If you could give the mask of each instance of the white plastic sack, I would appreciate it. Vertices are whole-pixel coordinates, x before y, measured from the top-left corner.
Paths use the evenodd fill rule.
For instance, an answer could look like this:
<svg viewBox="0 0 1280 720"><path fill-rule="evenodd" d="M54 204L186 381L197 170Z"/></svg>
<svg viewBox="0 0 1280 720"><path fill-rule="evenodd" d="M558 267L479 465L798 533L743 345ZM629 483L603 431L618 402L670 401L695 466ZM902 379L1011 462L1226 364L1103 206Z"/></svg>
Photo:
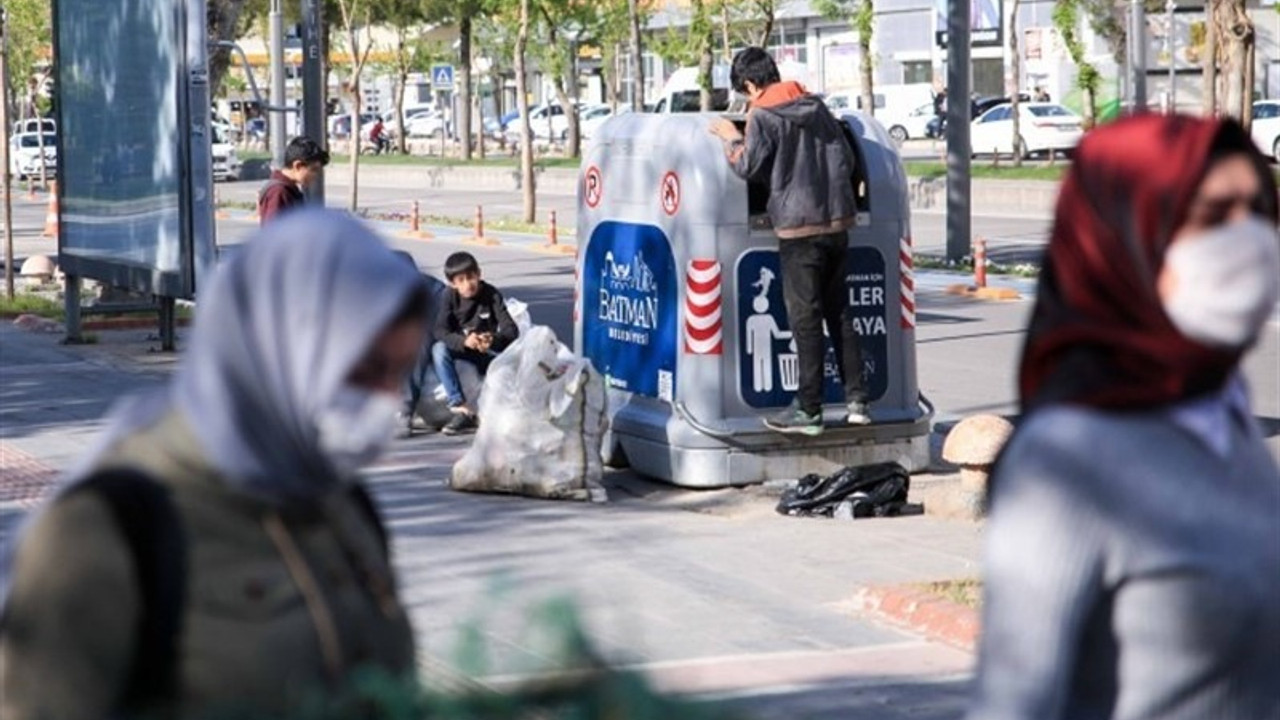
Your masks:
<svg viewBox="0 0 1280 720"><path fill-rule="evenodd" d="M479 427L471 448L454 467L449 486L460 491L507 493L554 499L603 500L601 440L607 425L604 381L588 360L573 356L548 327L534 325L492 362L486 377L479 407Z"/></svg>
<svg viewBox="0 0 1280 720"><path fill-rule="evenodd" d="M415 410L428 426L438 430L450 421L453 412L448 408L447 395L435 372L434 367L430 367L424 375L422 395ZM464 395L472 408L477 407L482 390L482 379L476 367L469 362L459 361L456 366ZM522 337L532 326L527 304L517 299L509 298L504 302Z"/></svg>

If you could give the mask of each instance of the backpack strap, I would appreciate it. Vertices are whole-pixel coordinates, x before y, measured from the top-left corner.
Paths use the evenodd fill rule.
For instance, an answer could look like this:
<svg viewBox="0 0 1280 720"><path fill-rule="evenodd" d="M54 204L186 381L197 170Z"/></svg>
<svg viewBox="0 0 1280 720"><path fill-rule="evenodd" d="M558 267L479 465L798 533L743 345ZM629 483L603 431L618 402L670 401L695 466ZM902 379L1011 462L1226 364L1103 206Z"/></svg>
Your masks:
<svg viewBox="0 0 1280 720"><path fill-rule="evenodd" d="M84 481L72 491L94 492L106 502L128 545L139 579L142 609L135 659L122 700L124 708L146 707L171 700L176 692L178 654L177 647L185 598L186 556L183 526L168 490L140 471L126 468L102 470Z"/></svg>
<svg viewBox="0 0 1280 720"><path fill-rule="evenodd" d="M372 524L377 534L380 546L385 556L389 558L390 554L389 539L385 525L380 512L366 489L362 483L356 483L351 486L349 494L357 506Z"/></svg>

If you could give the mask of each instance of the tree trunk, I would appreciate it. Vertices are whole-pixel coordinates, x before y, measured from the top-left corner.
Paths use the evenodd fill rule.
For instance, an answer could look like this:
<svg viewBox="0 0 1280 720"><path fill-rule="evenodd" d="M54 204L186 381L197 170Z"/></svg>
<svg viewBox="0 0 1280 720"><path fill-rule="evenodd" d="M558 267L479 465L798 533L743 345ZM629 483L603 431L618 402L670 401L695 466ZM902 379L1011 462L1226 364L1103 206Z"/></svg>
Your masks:
<svg viewBox="0 0 1280 720"><path fill-rule="evenodd" d="M567 124L566 133L567 146L566 151L569 157L580 157L580 147L577 109L573 104L567 90L565 80L562 75L557 74L553 81L553 85L557 100L564 109ZM558 138L551 138L553 142Z"/></svg>
<svg viewBox="0 0 1280 720"><path fill-rule="evenodd" d="M561 80L568 83L568 93L569 103L564 105L565 99L561 99L562 106L566 107L566 116L568 123L568 152L570 157L578 159L581 155L581 120L579 100L578 53L579 46L575 40L570 47L569 78Z"/></svg>
<svg viewBox="0 0 1280 720"><path fill-rule="evenodd" d="M404 114L404 101L407 88L407 80L409 72L409 60L405 46L405 42L407 30L400 27L397 31L397 83L395 100L398 132L397 141L398 152L402 155L407 154L407 129Z"/></svg>
<svg viewBox="0 0 1280 720"><path fill-rule="evenodd" d="M866 15L859 21L858 40L860 55L861 94L862 110L869 116L874 116L875 111L874 94L874 60L872 56L872 30L874 25L872 0L861 0L862 7L857 11Z"/></svg>
<svg viewBox="0 0 1280 720"><path fill-rule="evenodd" d="M473 17L469 3L463 3L464 11L459 20L459 77L458 86L460 95L458 104L459 120L457 129L461 144L463 161L469 161L472 157L472 148L473 138L472 134L471 81L471 50Z"/></svg>
<svg viewBox="0 0 1280 720"><path fill-rule="evenodd" d="M398 152L402 155L408 154L407 143L407 129L404 114L404 102L406 91L408 73L406 68L402 66L398 79L398 85L396 91L396 107L398 135L397 138L397 146Z"/></svg>
<svg viewBox="0 0 1280 720"><path fill-rule="evenodd" d="M722 0L721 6L722 20L722 58L726 64L731 62L732 58L732 51L730 33L730 16L728 2Z"/></svg>
<svg viewBox="0 0 1280 720"><path fill-rule="evenodd" d="M352 213L358 212L358 177L361 141L361 128L360 117L362 113L362 102L359 76L354 74L349 85L352 97L351 122L351 130L349 143L350 161L350 191L349 208ZM354 39L354 30L351 34L353 39L352 47L355 48Z"/></svg>
<svg viewBox="0 0 1280 720"><path fill-rule="evenodd" d="M37 129L37 144L39 156L39 184L42 191L48 190L48 182L47 169L45 161L45 145L44 140L45 136L43 120L38 111L38 108L33 96L32 107Z"/></svg>
<svg viewBox="0 0 1280 720"><path fill-rule="evenodd" d="M705 113L713 110L713 74L714 58L713 54L714 34L713 26L707 22L706 33L702 39L701 46L701 53L699 59L699 88L700 110Z"/></svg>
<svg viewBox="0 0 1280 720"><path fill-rule="evenodd" d="M1022 167L1023 153L1020 114L1020 92L1022 84L1021 73L1021 60L1018 39L1018 31L1017 16L1021 0L1012 0L1008 24L1008 43L1011 59L1011 78L1012 82L1011 95L1012 121L1012 144L1014 155L1014 167Z"/></svg>
<svg viewBox="0 0 1280 720"><path fill-rule="evenodd" d="M1217 37L1222 41L1226 63L1223 113L1243 122L1251 108L1245 102L1247 95L1246 87L1249 81L1249 63L1250 49L1254 43L1254 27L1247 14L1244 0L1229 0L1221 5L1215 17L1221 23L1217 29Z"/></svg>
<svg viewBox="0 0 1280 720"><path fill-rule="evenodd" d="M1244 94L1242 101L1242 109L1241 122L1247 132L1251 132L1254 96L1256 64L1256 42L1250 41L1246 56Z"/></svg>
<svg viewBox="0 0 1280 720"><path fill-rule="evenodd" d="M764 17L764 23L758 45L763 48L767 48L775 23L775 10L773 0L765 0L761 3L761 7Z"/></svg>
<svg viewBox="0 0 1280 720"><path fill-rule="evenodd" d="M526 59L530 20L530 0L520 0L519 27L515 50L515 63L517 102L519 114L521 145L521 171L523 198L524 220L527 224L536 222L536 199L533 161L532 132L528 99Z"/></svg>
<svg viewBox="0 0 1280 720"><path fill-rule="evenodd" d="M638 6L638 0L628 0L630 27L630 53L633 65L632 79L633 83L632 103L632 110L641 113L644 109L644 97L645 93L643 57L643 48L640 21L640 12Z"/></svg>
<svg viewBox="0 0 1280 720"><path fill-rule="evenodd" d="M208 34L211 47L209 58L209 88L211 97L216 97L230 66L231 58L231 51L216 44L222 41L235 41L239 28L239 19L246 0L210 0L207 9Z"/></svg>
<svg viewBox="0 0 1280 720"><path fill-rule="evenodd" d="M1204 114L1211 117L1217 115L1218 106L1217 101L1217 86L1218 82L1217 71L1218 46L1216 26L1216 11L1218 0L1207 0L1205 16L1205 45L1203 53L1203 90L1202 109Z"/></svg>
<svg viewBox="0 0 1280 720"><path fill-rule="evenodd" d="M486 156L485 144L486 138L484 116L484 96L482 84L483 80L482 76L477 75L474 91L475 116L478 127L477 135L478 139L476 149L480 160L484 160Z"/></svg>
<svg viewBox="0 0 1280 720"><path fill-rule="evenodd" d="M606 100L613 114L617 114L619 99L618 87L620 76L620 64L621 54L619 44L615 43L610 54L606 58L602 65L604 73Z"/></svg>

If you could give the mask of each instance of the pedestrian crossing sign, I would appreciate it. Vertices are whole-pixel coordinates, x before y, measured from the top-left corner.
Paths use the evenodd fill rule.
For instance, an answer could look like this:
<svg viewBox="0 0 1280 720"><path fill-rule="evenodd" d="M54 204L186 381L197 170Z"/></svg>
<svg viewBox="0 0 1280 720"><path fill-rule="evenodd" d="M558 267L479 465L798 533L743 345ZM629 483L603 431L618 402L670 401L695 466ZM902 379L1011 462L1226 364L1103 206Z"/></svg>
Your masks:
<svg viewBox="0 0 1280 720"><path fill-rule="evenodd" d="M431 73L433 88L437 90L452 90L454 86L454 67L451 65L436 65L432 67Z"/></svg>

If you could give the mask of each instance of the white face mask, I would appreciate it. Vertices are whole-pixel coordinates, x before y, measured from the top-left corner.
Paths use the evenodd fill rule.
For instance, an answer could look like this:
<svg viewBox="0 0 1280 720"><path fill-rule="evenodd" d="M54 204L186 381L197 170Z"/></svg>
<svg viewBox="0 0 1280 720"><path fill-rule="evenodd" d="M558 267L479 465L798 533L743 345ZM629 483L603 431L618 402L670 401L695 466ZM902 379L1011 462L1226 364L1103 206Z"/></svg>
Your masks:
<svg viewBox="0 0 1280 720"><path fill-rule="evenodd" d="M397 416L401 403L398 397L390 394L370 391L350 386L343 386L330 404L317 419L320 447L339 474L345 477L353 475L361 468L377 459L394 437Z"/></svg>
<svg viewBox="0 0 1280 720"><path fill-rule="evenodd" d="M1254 341L1280 297L1280 237L1275 226L1255 215L1244 220L1221 226L1173 244L1167 252L1165 264L1175 275L1175 287L1168 297L1162 299L1165 311L1176 328L1187 338L1212 347L1235 349L1246 347Z"/></svg>

